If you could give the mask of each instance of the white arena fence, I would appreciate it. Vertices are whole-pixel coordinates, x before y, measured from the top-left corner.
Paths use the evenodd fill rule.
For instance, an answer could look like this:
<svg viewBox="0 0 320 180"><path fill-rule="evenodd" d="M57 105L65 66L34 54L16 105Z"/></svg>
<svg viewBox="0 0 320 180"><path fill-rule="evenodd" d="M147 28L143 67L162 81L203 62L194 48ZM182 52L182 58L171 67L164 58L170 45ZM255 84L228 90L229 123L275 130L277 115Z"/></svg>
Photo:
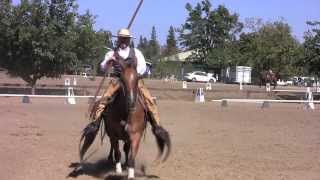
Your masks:
<svg viewBox="0 0 320 180"><path fill-rule="evenodd" d="M210 100L213 102L220 102L224 101L231 102L236 102L241 103L239 102L248 103L261 103L265 102L282 103L309 103L310 101L308 100L280 100L264 99L221 99L217 100ZM320 103L320 101L312 101L314 103Z"/></svg>
<svg viewBox="0 0 320 180"><path fill-rule="evenodd" d="M0 97L28 97L43 98L67 98L71 96L63 95L38 95L22 94L0 94ZM78 96L75 95L71 97L78 98L92 98L95 96ZM97 96L97 98L101 98L101 96Z"/></svg>

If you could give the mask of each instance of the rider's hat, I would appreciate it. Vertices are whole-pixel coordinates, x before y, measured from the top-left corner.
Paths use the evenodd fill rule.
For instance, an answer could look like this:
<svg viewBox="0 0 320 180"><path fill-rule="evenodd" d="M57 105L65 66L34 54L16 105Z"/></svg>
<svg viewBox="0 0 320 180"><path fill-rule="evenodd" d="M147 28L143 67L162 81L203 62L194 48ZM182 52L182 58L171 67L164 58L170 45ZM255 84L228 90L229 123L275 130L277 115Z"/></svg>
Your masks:
<svg viewBox="0 0 320 180"><path fill-rule="evenodd" d="M119 37L132 38L133 37L130 33L129 29L125 28L123 28L119 30L117 34L118 35L114 37Z"/></svg>

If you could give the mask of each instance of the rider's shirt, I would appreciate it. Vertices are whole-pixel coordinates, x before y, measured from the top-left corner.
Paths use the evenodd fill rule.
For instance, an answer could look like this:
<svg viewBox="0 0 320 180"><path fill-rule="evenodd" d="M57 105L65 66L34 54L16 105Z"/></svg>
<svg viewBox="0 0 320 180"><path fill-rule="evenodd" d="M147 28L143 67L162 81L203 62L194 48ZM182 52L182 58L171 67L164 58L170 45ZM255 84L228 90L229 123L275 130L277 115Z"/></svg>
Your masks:
<svg viewBox="0 0 320 180"><path fill-rule="evenodd" d="M146 62L144 57L140 50L134 48L136 59L137 57L137 70L138 74L143 75L145 73L146 69ZM107 62L112 59L113 55L114 55L114 51L111 51L107 52L104 59L101 63L100 66L102 70L105 70ZM118 53L123 59L127 59L129 56L130 51L130 47L128 47L124 49L119 48Z"/></svg>

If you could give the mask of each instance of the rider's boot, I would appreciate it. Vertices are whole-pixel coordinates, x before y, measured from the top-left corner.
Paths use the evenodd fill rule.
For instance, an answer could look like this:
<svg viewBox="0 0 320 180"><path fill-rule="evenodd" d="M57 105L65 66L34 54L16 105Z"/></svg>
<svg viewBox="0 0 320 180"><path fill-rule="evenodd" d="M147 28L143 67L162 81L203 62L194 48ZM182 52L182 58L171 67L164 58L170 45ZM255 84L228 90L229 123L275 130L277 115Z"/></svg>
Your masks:
<svg viewBox="0 0 320 180"><path fill-rule="evenodd" d="M93 109L94 109L92 113L91 112L91 117L92 121L96 121L96 120L100 119L101 115L105 109L111 98L115 92L119 89L120 85L119 81L117 79L113 79L111 80L110 80L109 84L106 89L101 98L97 103Z"/></svg>
<svg viewBox="0 0 320 180"><path fill-rule="evenodd" d="M160 126L160 118L158 110L155 102L152 96L151 95L150 91L146 88L142 80L139 80L139 86L138 84L141 94L143 95L146 105L147 105L148 113L151 117L150 122L153 128Z"/></svg>

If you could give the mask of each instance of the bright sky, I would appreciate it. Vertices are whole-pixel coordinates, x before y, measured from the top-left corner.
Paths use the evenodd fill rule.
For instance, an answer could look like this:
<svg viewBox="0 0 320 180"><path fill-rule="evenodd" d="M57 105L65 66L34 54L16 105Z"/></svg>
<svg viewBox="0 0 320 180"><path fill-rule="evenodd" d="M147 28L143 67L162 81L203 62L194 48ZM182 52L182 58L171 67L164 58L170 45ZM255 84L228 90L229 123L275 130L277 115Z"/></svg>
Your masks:
<svg viewBox="0 0 320 180"><path fill-rule="evenodd" d="M240 20L244 22L244 19L250 17L259 17L266 21L270 20L273 21L278 20L282 17L288 22L292 29L294 35L301 41L303 40L303 33L310 28L306 25L306 21L311 20L316 20L320 21L320 0L210 0L215 9L220 3L224 5L233 13L238 13L240 16ZM133 35L138 38L141 34L142 35L150 39L151 29L153 25L156 27L158 38L162 44L165 43L170 25L178 27L185 22L187 14L185 8L185 4L188 2L194 5L198 2L202 2L199 0L145 0L136 19L132 27ZM98 15L96 27L111 30L114 34L120 27L126 27L131 16L139 1L140 0L78 0L80 7L80 12L82 12L86 9L89 9L93 14Z"/></svg>
<svg viewBox="0 0 320 180"><path fill-rule="evenodd" d="M215 9L220 3L224 5L233 13L239 13L241 22L244 22L244 19L250 17L257 17L261 18L265 21L271 20L272 21L279 20L282 16L292 28L293 33L301 42L303 39L303 33L311 27L306 26L306 21L311 20L316 20L320 21L320 0L210 0ZM194 5L202 0L144 0L144 2L131 29L134 36L138 39L140 35L150 38L152 25L156 27L158 38L162 45L165 43L170 25L178 27L185 22L187 14L185 8L185 4L188 2ZM77 0L81 14L88 8L91 12L91 13L98 16L96 20L96 28L99 29L111 30L112 33L116 33L119 28L126 27L132 15L140 0Z"/></svg>

